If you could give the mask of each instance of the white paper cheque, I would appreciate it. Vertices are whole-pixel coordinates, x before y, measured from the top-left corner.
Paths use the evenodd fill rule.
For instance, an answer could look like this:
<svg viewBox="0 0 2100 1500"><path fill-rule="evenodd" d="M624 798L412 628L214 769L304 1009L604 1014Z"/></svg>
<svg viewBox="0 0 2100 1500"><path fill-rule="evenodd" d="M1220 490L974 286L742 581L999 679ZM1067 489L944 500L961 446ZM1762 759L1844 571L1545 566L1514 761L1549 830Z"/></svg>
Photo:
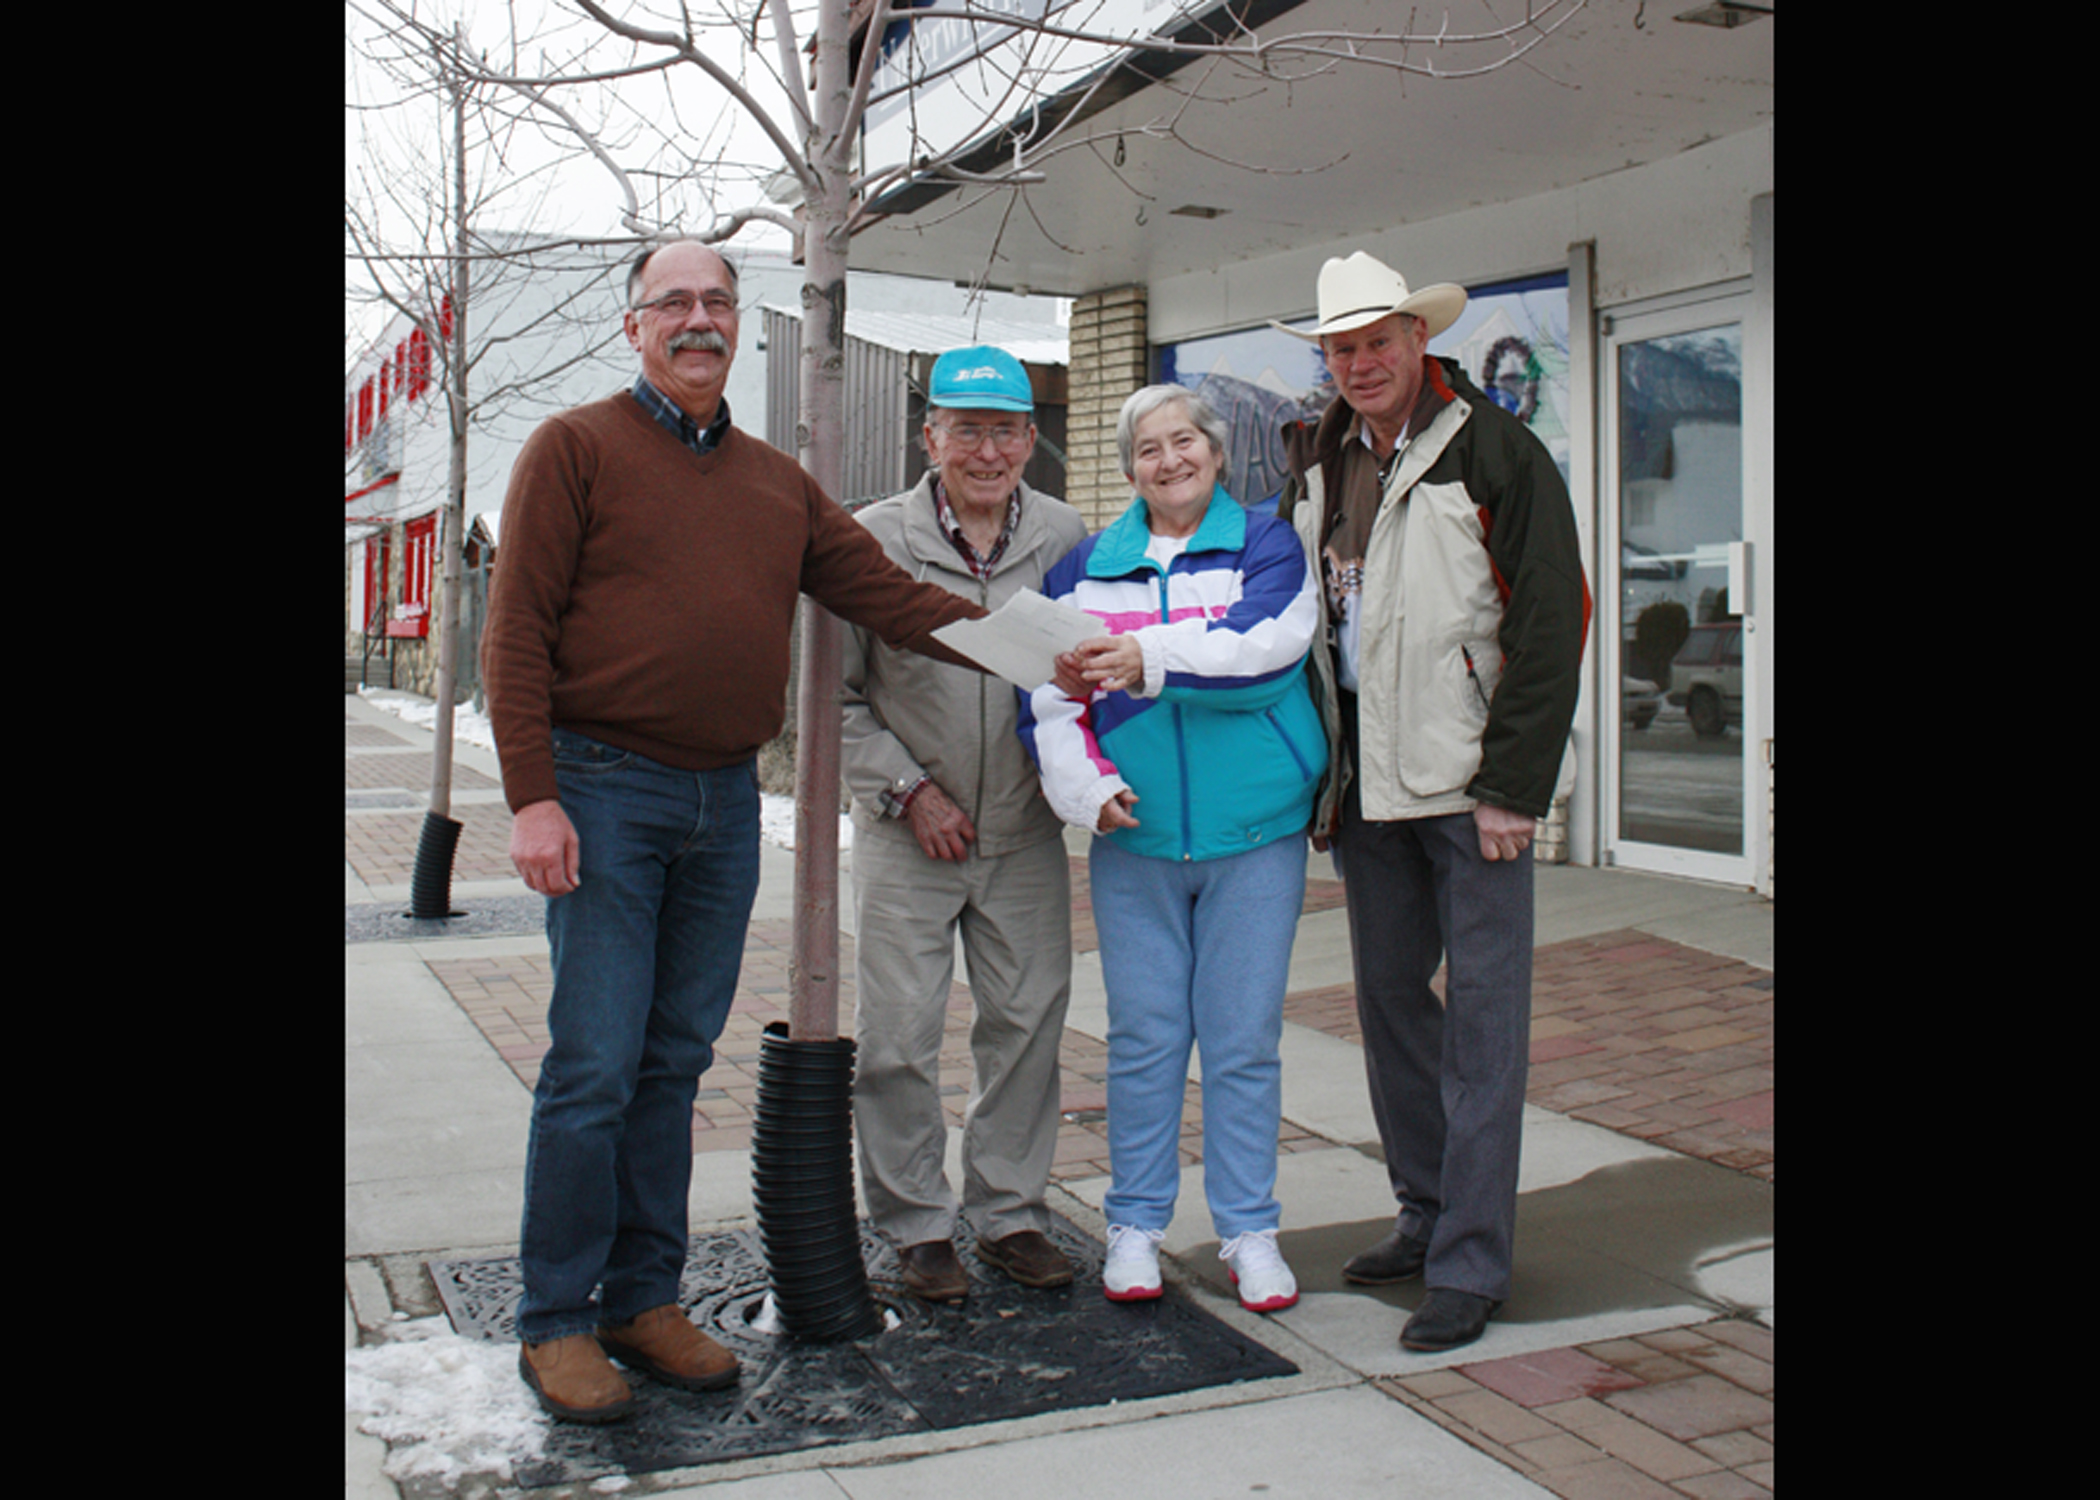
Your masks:
<svg viewBox="0 0 2100 1500"><path fill-rule="evenodd" d="M1020 688L1031 691L1055 677L1055 656L1073 649L1081 642L1108 634L1102 620L1076 608L1052 600L1032 590L1022 590L985 619L956 622L933 631L935 639Z"/></svg>

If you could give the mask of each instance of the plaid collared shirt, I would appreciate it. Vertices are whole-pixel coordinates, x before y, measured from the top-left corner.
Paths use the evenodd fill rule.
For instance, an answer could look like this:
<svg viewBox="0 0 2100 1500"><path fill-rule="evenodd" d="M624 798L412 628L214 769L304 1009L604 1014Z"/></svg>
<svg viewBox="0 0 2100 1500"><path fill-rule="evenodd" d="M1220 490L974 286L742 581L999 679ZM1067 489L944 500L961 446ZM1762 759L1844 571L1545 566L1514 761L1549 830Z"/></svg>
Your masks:
<svg viewBox="0 0 2100 1500"><path fill-rule="evenodd" d="M933 482L933 494L938 525L974 575L980 579L989 577L1012 539L1019 519L1020 503L1018 487L1010 498L1002 530L989 555L981 557L965 535L946 496L942 482L937 476Z"/></svg>
<svg viewBox="0 0 2100 1500"><path fill-rule="evenodd" d="M730 427L730 413L726 398L722 398L716 418L703 429L659 391L646 377L638 377L632 392L636 400L658 423L696 453L706 455L722 440Z"/></svg>

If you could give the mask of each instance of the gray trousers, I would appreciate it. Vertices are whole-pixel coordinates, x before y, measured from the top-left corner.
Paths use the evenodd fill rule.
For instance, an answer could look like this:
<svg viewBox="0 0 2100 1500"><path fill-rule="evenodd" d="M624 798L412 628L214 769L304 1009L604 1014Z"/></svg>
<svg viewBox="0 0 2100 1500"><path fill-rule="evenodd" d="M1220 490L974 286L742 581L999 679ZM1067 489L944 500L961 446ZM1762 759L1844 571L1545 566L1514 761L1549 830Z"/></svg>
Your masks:
<svg viewBox="0 0 2100 1500"><path fill-rule="evenodd" d="M930 859L911 841L861 835L853 847L857 964L855 1118L863 1192L873 1226L901 1246L952 1237L959 1206L986 1239L1050 1226L1045 1194L1060 1123L1058 1053L1070 992L1071 951L1069 866L1060 837L989 859L974 854L961 864ZM946 1130L940 1095L940 1053L958 928L974 1007L969 1041L974 1073L962 1136L963 1193L960 1206L945 1172Z"/></svg>
<svg viewBox="0 0 2100 1500"><path fill-rule="evenodd" d="M1523 1105L1527 1080L1533 936L1533 865L1529 848L1517 861L1484 861L1471 813L1391 822L1364 822L1354 785L1346 793L1337 851L1345 886L1370 1095L1404 1234L1430 1236L1425 1283L1504 1301L1510 1291ZM1444 1003L1429 987L1440 960L1447 964Z"/></svg>

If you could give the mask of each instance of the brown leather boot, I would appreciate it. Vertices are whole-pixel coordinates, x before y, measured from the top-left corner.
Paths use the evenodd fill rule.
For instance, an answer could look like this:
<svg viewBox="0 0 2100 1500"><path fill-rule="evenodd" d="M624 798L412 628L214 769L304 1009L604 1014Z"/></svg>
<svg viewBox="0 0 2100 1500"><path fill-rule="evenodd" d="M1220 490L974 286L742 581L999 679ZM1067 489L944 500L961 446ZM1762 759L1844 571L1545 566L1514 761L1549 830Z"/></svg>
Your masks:
<svg viewBox="0 0 2100 1500"><path fill-rule="evenodd" d="M731 1352L696 1328L676 1304L667 1304L644 1312L628 1323L601 1327L596 1338L604 1352L660 1381L691 1391L716 1390L735 1383L739 1374L739 1362Z"/></svg>
<svg viewBox="0 0 2100 1500"><path fill-rule="evenodd" d="M561 1419L586 1423L604 1423L626 1416L633 1403L632 1391L591 1336L578 1334L538 1344L522 1344L519 1360L520 1373L547 1413Z"/></svg>

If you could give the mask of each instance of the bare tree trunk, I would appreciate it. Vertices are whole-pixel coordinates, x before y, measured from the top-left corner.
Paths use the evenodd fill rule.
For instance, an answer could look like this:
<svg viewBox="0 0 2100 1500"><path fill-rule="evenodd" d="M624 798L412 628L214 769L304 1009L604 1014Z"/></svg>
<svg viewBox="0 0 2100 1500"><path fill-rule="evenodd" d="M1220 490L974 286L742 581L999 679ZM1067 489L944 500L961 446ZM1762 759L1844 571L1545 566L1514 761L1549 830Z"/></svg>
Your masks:
<svg viewBox="0 0 2100 1500"><path fill-rule="evenodd" d="M453 729L460 628L466 458L466 337L468 270L464 74L458 68L459 34L455 32L455 70L453 83L455 168L455 258L452 268L452 344L447 395L451 430L447 502L438 534L444 569L438 620L435 734L429 813L448 818L453 761Z"/></svg>
<svg viewBox="0 0 2100 1500"><path fill-rule="evenodd" d="M820 6L813 69L815 81L812 133L804 148L815 182L806 194L802 242L805 266L799 389L798 457L822 489L835 498L843 485L843 355L851 141L843 128L852 86L847 67L848 6ZM802 610L796 777L796 842L789 1034L793 1041L829 1041L838 1036L838 818L841 718L837 695L840 672L839 622L812 600Z"/></svg>

